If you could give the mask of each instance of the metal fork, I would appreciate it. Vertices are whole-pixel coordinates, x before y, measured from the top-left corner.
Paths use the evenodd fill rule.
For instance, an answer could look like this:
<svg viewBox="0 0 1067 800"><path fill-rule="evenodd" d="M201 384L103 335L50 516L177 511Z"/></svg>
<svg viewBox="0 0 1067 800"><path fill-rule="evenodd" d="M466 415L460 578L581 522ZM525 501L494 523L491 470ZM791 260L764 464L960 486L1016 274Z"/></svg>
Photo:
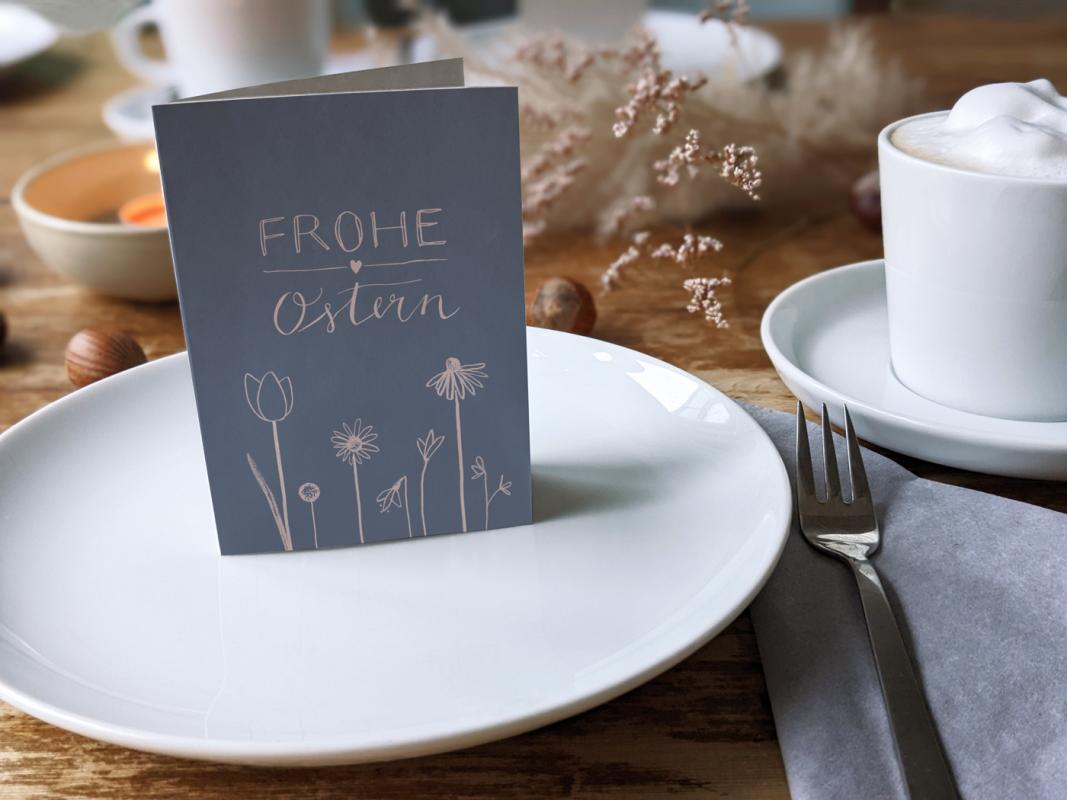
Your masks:
<svg viewBox="0 0 1067 800"><path fill-rule="evenodd" d="M941 800L959 797L920 685L913 670L900 631L878 575L868 559L879 547L880 535L858 442L847 406L844 411L848 463L851 488L851 500L846 502L842 495L834 442L826 405L822 404L822 431L825 485L825 500L820 501L816 493L806 422L802 404L798 401L796 450L797 462L797 504L802 532L808 542L820 551L843 560L850 567L858 585L870 641L894 738L899 763L911 800Z"/></svg>

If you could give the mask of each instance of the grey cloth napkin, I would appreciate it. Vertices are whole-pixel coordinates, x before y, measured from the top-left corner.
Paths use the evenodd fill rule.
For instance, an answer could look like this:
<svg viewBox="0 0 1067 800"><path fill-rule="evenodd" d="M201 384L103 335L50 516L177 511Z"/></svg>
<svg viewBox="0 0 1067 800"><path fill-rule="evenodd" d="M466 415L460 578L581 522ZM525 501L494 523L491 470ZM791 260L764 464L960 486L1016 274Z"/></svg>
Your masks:
<svg viewBox="0 0 1067 800"><path fill-rule="evenodd" d="M865 449L864 458L882 532L882 547L874 559L907 641L963 798L1067 798L1067 515L973 491L922 480L891 461ZM750 608L793 798L906 798L895 758L889 726L854 580L844 564L814 551L803 539L794 519L781 562ZM792 479L795 466L793 415L747 406L778 447Z"/></svg>

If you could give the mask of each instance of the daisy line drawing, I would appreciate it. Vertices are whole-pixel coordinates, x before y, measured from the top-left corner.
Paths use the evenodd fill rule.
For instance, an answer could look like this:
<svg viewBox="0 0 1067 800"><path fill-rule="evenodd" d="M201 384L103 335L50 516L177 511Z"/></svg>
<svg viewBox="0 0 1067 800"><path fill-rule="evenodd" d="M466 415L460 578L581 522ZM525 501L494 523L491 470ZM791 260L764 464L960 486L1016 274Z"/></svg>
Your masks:
<svg viewBox="0 0 1067 800"><path fill-rule="evenodd" d="M318 550L317 525L315 513L315 503L320 496L320 487L314 483L307 482L301 485L297 491L299 498L310 506L310 510L313 529L313 538L314 548Z"/></svg>
<svg viewBox="0 0 1067 800"><path fill-rule="evenodd" d="M471 466L472 472L472 480L482 480L484 495L484 514L485 530L489 530L490 505L499 493L509 497L512 484L510 481L505 481L503 474L499 475L499 481L495 490L490 494L488 487L488 472L483 456L477 456Z"/></svg>
<svg viewBox="0 0 1067 800"><path fill-rule="evenodd" d="M477 389L485 388L481 380L489 377L485 370L486 363L462 364L457 357L447 357L443 371L435 375L426 383L426 387L434 390L440 396L454 403L460 512L463 533L468 531L464 485L464 462L462 444L462 431L460 405L462 400L468 396L474 396Z"/></svg>
<svg viewBox="0 0 1067 800"><path fill-rule="evenodd" d="M413 533L408 498L408 480L406 475L395 481L390 487L378 494L376 499L381 513L386 513L393 507L403 508L406 514L409 539L413 537Z"/></svg>
<svg viewBox="0 0 1067 800"><path fill-rule="evenodd" d="M445 436L437 436L431 427L424 438L417 438L417 447L422 459L422 465L419 484L419 498L422 529L422 535L427 537L427 529L425 509L425 481L427 469L430 460L444 442Z"/></svg>
<svg viewBox="0 0 1067 800"><path fill-rule="evenodd" d="M378 438L371 425L363 426L362 420L357 418L351 427L346 423L342 423L342 431L335 430L331 438L337 457L344 462L352 465L355 491L357 519L359 538L361 544L365 543L358 466L372 457L375 453L379 452L379 447L373 443Z"/></svg>
<svg viewBox="0 0 1067 800"><path fill-rule="evenodd" d="M272 369L259 378L249 373L244 374L244 387L247 404L254 416L271 425L277 473L281 498L281 514L277 515L277 503L273 493L251 455L246 454L253 475L263 491L279 529L284 549L292 551L292 539L288 511L283 464L278 431L278 423L284 421L291 413L294 405L293 386L289 377L280 378Z"/></svg>

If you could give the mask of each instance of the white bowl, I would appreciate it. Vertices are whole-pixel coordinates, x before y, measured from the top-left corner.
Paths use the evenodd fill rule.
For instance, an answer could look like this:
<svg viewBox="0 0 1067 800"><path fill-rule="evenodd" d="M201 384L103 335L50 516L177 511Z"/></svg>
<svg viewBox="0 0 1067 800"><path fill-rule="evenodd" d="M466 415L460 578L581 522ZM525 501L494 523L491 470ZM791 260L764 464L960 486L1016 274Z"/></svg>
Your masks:
<svg viewBox="0 0 1067 800"><path fill-rule="evenodd" d="M18 180L12 192L12 203L25 237L42 261L53 270L90 289L121 298L148 301L172 300L177 297L167 226L148 227L131 225L116 221L115 210L129 199L160 190L159 173L152 168L155 153L153 143L99 144L63 153L31 169Z"/></svg>

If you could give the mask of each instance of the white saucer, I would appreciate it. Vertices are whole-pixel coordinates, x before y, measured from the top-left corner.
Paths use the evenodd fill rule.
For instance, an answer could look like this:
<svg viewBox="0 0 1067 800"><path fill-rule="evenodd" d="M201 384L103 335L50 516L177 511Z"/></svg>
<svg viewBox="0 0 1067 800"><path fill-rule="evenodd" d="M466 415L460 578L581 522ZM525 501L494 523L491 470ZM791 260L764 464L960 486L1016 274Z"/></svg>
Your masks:
<svg viewBox="0 0 1067 800"><path fill-rule="evenodd" d="M715 19L701 25L695 13L661 10L648 11L641 23L655 35L661 46L663 66L679 74L701 73L711 76L730 70L742 81L765 76L781 64L782 50L779 41L769 32L747 25L735 28L737 42L735 47L728 26ZM465 44L491 65L509 56L513 50L515 37L527 33L513 17L468 25L457 29ZM430 36L421 36L414 41L412 61L424 61L442 57L437 45Z"/></svg>
<svg viewBox="0 0 1067 800"><path fill-rule="evenodd" d="M19 5L0 1L0 73L45 51L55 43L59 36L58 30L52 23L30 10Z"/></svg>
<svg viewBox="0 0 1067 800"><path fill-rule="evenodd" d="M883 260L875 260L829 270L797 283L779 295L764 313L761 330L763 344L781 378L805 405L814 409L827 402L834 424L843 424L842 404L848 404L860 437L897 452L954 467L1003 476L1067 480L1067 422L1032 422L990 418L948 408L917 395L898 381L890 366Z"/></svg>
<svg viewBox="0 0 1067 800"><path fill-rule="evenodd" d="M784 543L793 504L784 466L764 431L731 400L687 373L635 352L587 338L531 329L528 338L536 522L532 526L347 549L219 558L186 356L169 357L95 384L43 409L0 436L0 698L48 722L110 743L179 756L252 764L327 764L392 759L464 747L528 730L609 700L672 666L723 629L751 600L774 567Z"/></svg>
<svg viewBox="0 0 1067 800"><path fill-rule="evenodd" d="M153 105L171 102L178 98L176 87L139 84L116 94L107 100L102 109L102 116L105 123L114 134L127 141L147 141L155 138L151 110ZM379 53L368 50L330 54L322 74L330 74L367 69L388 64L378 62Z"/></svg>

